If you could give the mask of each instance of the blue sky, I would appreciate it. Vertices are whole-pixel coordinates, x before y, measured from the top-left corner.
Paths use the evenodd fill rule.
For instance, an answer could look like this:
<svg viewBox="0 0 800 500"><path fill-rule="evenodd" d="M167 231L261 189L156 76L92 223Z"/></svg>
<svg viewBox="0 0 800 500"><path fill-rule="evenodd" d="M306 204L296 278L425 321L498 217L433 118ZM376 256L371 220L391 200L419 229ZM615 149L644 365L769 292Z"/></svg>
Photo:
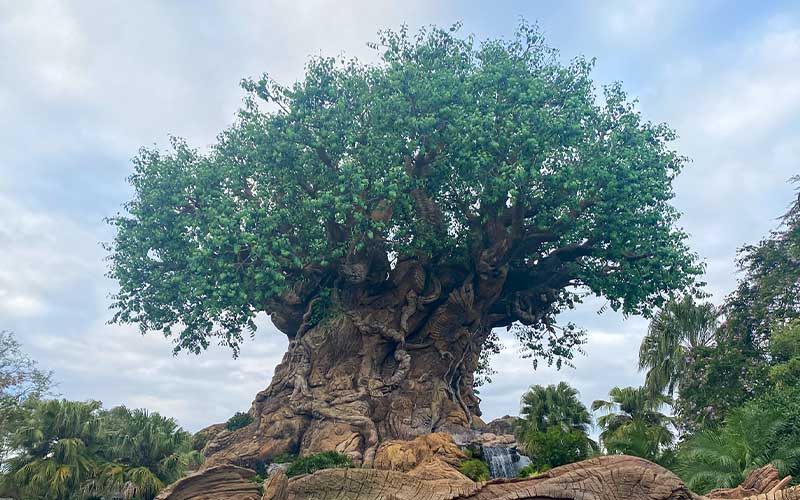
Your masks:
<svg viewBox="0 0 800 500"><path fill-rule="evenodd" d="M145 406L176 418L192 431L248 408L253 395L266 386L287 342L264 318L255 340L246 344L239 360L217 347L199 356L172 356L170 342L157 335L140 336L134 328L107 325L109 298L116 285L105 277L105 255L99 244L113 237L103 218L116 213L131 194L125 178L131 173L130 159L141 145L166 145L169 134L181 136L197 147L207 146L232 120L243 96L238 80L267 72L282 83L299 79L306 59L311 54L372 56L366 44L379 28L460 22L479 39L512 35L520 15L537 24L566 60L577 55L597 58L595 77L599 85L621 80L648 120L669 122L681 135L675 147L693 160L677 181L675 205L685 213L680 223L691 235L690 246L706 260L708 288L717 304L734 286L736 248L759 240L772 229L794 195L787 178L800 172L800 8L796 2L691 2L660 0L581 2L282 1L0 2L0 234L0 329L14 330L28 352L55 373L61 395L74 399L100 399L107 405ZM504 337L506 349L494 359L495 382L482 390L485 417L517 413L519 397L528 385L567 380L579 389L585 402L604 396L613 385L640 385L635 356L647 321L598 312L602 301L589 302L569 318L590 330L587 355L576 360L576 370L533 369L529 361L520 359L512 339Z"/></svg>

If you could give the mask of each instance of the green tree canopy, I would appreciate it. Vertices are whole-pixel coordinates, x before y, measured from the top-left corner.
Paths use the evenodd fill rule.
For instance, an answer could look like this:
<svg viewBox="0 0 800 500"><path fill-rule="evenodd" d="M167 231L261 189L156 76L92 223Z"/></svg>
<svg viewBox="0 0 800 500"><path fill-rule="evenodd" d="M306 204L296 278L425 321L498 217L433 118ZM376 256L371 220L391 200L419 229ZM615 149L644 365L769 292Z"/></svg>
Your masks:
<svg viewBox="0 0 800 500"><path fill-rule="evenodd" d="M597 445L588 435L592 420L590 413L578 398L579 392L564 381L546 386L534 385L524 394L521 400L520 420L515 430L518 441L526 454L531 457L534 468L538 470L559 466L585 459L597 450Z"/></svg>
<svg viewBox="0 0 800 500"><path fill-rule="evenodd" d="M740 269L744 274L735 292L730 295L725 303L726 321L726 330L730 336L744 342L746 346L763 353L767 348L772 329L794 319L800 318L800 194L781 220L781 226L757 244L743 247L740 251L738 264ZM796 183L800 183L800 175L791 180Z"/></svg>
<svg viewBox="0 0 800 500"><path fill-rule="evenodd" d="M692 352L698 348L712 345L715 341L718 313L712 303L697 303L692 296L686 295L680 300L674 299L669 301L655 315L650 323L647 334L643 338L639 353L639 368L647 370L645 385L654 395L665 391L671 396L685 374Z"/></svg>
<svg viewBox="0 0 800 500"><path fill-rule="evenodd" d="M663 407L671 402L670 398L662 394L653 395L646 387L613 387L609 393L610 400L595 400L592 405L592 410L606 412L596 420L601 429L600 442L609 454L629 454L656 461L664 449L672 443L674 438L669 428L672 419L662 412Z"/></svg>
<svg viewBox="0 0 800 500"><path fill-rule="evenodd" d="M438 269L457 269L464 276L480 276L487 256L508 266L508 275L486 311L488 327L520 323L549 328L556 313L580 300L582 286L608 298L612 308L640 314L661 303L667 292L688 286L700 269L675 223L679 215L671 205L672 182L685 160L669 147L676 134L665 125L644 121L619 84L610 85L599 98L590 78L591 62L579 57L564 66L535 29L523 24L513 39L481 42L456 36L457 28L424 30L415 36L403 30L383 32L373 46L380 58L376 64L320 56L309 61L303 80L285 87L267 77L242 83L248 95L237 119L207 152L199 152L177 138L168 152L144 148L134 162L134 197L111 222L118 232L110 247L110 275L121 284L114 301L115 321L137 323L143 331L180 332L175 348L199 352L214 339L236 349L259 310L269 312L280 329L291 332L299 324L289 312L304 296L309 278L324 289L334 283L380 286L392 262L413 256Z"/></svg>
<svg viewBox="0 0 800 500"><path fill-rule="evenodd" d="M532 386L522 397L520 414L521 420L518 425L521 431L536 431L541 432L552 426L557 426L567 430L577 430L587 433L592 421L590 413L578 398L579 392L564 381L546 386L536 385Z"/></svg>
<svg viewBox="0 0 800 500"><path fill-rule="evenodd" d="M199 453L191 451L191 435L179 428L174 420L143 410L131 410L120 406L104 412L98 401L81 402L62 400L30 401L24 420L13 430L11 442L16 454L8 461L8 468L0 479L8 489L22 493L22 497L49 500L80 500L101 497L150 500L166 485L180 478L189 467L199 465L202 458Z"/></svg>

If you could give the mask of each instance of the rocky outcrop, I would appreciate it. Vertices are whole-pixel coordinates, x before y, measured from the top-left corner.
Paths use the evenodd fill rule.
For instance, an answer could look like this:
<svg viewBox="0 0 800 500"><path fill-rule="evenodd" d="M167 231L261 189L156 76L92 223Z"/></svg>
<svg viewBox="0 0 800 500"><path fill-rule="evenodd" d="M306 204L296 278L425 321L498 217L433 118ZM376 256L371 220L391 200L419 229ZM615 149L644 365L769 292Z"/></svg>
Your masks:
<svg viewBox="0 0 800 500"><path fill-rule="evenodd" d="M279 496L265 496L263 500L458 500L462 499L479 500L616 500L625 499L648 500L705 500L709 498L696 495L688 490L678 477L660 466L639 458L622 456L606 456L557 468L534 478L510 480L497 480L486 483L465 483L455 480L428 481L397 471L382 471L371 469L329 469L289 480L279 479ZM800 487L749 497L748 500L800 500Z"/></svg>
<svg viewBox="0 0 800 500"><path fill-rule="evenodd" d="M513 435L515 432L515 426L520 419L517 417L507 415L493 420L486 425L486 431L498 435Z"/></svg>
<svg viewBox="0 0 800 500"><path fill-rule="evenodd" d="M433 458L452 466L456 466L467 457L455 443L449 434L441 433L434 433L418 437L410 441L395 440L382 443L377 451L374 463L374 468L379 469L406 472L411 471L427 460Z"/></svg>
<svg viewBox="0 0 800 500"><path fill-rule="evenodd" d="M434 454L424 460L409 471L368 469L329 469L288 479L283 471L277 470L263 485L263 496L258 493L259 486L249 480L254 472L236 467L214 467L183 479L158 496L157 500L414 500L704 500L716 498L733 498L749 500L800 500L800 487L784 489L789 480L779 480L770 469L750 476L740 488L728 490L726 494L744 496L719 496L721 490L707 497L693 494L677 476L664 468L640 458L624 456L605 456L557 468L533 478L504 480L475 483L464 477L442 458Z"/></svg>
<svg viewBox="0 0 800 500"><path fill-rule="evenodd" d="M753 470L741 484L735 488L714 490L707 495L708 498L719 499L735 499L769 493L778 491L791 481L792 477L788 476L782 479L780 473L774 465L768 464L766 466Z"/></svg>
<svg viewBox="0 0 800 500"><path fill-rule="evenodd" d="M249 469L230 465L222 465L208 468L202 471L191 474L179 480L166 488L154 500L260 500L262 496L259 484L250 480L255 476L255 472Z"/></svg>

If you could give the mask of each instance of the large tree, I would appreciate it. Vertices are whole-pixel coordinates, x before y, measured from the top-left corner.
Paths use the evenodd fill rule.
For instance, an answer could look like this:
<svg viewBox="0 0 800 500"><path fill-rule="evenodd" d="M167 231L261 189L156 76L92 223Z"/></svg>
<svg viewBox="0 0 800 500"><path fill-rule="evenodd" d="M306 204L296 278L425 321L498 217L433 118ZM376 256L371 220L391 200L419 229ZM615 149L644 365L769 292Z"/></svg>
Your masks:
<svg viewBox="0 0 800 500"><path fill-rule="evenodd" d="M238 350L244 333L255 330L254 317L264 311L291 343L268 388L258 395L251 409L254 423L212 440L205 452L244 463L266 459L280 452L334 447L368 464L380 439L405 438L436 430L463 431L480 413L472 376L495 327L511 328L536 353L545 345L563 355L575 341L574 331L557 327L555 317L590 293L606 297L611 307L629 314L647 313L671 291L688 286L700 269L676 223L671 184L685 162L669 145L675 134L665 125L644 122L619 85L610 85L599 98L590 78L591 62L579 58L564 66L535 30L523 24L513 39L476 43L447 30L383 32L374 46L380 61L371 64L320 57L309 61L304 79L287 88L267 78L243 83L248 93L237 120L206 153L174 139L172 151L142 150L134 162L134 197L112 221L118 232L110 248L111 276L119 281L114 320L175 337L176 349L199 352L215 341Z"/></svg>

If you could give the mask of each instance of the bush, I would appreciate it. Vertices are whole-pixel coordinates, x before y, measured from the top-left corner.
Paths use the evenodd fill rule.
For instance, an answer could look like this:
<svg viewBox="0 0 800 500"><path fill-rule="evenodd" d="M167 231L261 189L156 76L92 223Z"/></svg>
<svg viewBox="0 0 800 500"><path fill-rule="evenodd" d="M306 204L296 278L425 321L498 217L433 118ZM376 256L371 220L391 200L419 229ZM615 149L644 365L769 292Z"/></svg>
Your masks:
<svg viewBox="0 0 800 500"><path fill-rule="evenodd" d="M462 462L459 467L460 472L474 481L484 481L490 479L490 473L488 465L480 459L469 459Z"/></svg>
<svg viewBox="0 0 800 500"><path fill-rule="evenodd" d="M288 477L311 473L319 470L331 468L349 468L355 466L349 456L333 451L327 451L304 457L299 458L290 465L286 472Z"/></svg>
<svg viewBox="0 0 800 500"><path fill-rule="evenodd" d="M271 463L277 464L292 463L298 459L297 455L290 453L285 452L279 454L272 458Z"/></svg>
<svg viewBox="0 0 800 500"><path fill-rule="evenodd" d="M250 414L242 412L236 412L226 423L226 429L230 431L234 431L241 428L245 427L253 422L253 418Z"/></svg>
<svg viewBox="0 0 800 500"><path fill-rule="evenodd" d="M534 464L531 464L526 466L519 470L518 477L523 478L527 478L536 476L545 472L551 469L549 465L538 466Z"/></svg>
<svg viewBox="0 0 800 500"><path fill-rule="evenodd" d="M580 461L589 458L593 453L593 443L583 430L573 429L564 430L560 425L552 425L545 432L527 431L521 437L521 442L527 455L531 457L534 469L540 471Z"/></svg>

